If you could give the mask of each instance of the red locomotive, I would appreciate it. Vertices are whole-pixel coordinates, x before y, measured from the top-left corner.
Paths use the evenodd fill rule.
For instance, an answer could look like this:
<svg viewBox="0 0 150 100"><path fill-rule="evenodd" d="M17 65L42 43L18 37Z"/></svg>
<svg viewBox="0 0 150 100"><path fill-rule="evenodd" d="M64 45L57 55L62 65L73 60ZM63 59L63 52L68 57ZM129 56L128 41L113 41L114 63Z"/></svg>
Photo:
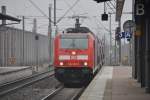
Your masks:
<svg viewBox="0 0 150 100"><path fill-rule="evenodd" d="M99 40L88 28L79 26L79 23L76 23L76 27L74 28L68 28L66 31L66 33L60 34L57 35L54 41L55 45L54 52L54 62L55 72L55 76L59 81L65 83L63 84L74 83L86 83L90 81L95 73L100 69L104 62L104 56L103 49L104 45L103 41Z"/></svg>

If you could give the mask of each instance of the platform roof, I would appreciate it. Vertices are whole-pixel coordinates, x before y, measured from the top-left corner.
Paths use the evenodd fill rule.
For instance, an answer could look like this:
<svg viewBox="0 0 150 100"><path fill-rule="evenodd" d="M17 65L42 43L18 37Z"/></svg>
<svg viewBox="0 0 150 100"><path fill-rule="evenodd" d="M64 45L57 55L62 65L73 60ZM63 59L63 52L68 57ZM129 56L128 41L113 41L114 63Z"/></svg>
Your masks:
<svg viewBox="0 0 150 100"><path fill-rule="evenodd" d="M0 20L10 20L18 22L22 21L21 20L17 18L13 17L9 15L7 15L0 13Z"/></svg>

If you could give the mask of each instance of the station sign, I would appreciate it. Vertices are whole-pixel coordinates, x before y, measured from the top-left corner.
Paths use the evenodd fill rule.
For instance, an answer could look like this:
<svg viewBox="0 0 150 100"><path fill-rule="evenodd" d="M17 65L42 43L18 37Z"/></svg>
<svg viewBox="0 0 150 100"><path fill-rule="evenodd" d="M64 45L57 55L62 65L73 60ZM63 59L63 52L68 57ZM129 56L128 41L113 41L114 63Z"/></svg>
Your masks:
<svg viewBox="0 0 150 100"><path fill-rule="evenodd" d="M123 38L128 40L129 42L132 37L132 33L130 32L121 32L119 35L120 38L122 39Z"/></svg>
<svg viewBox="0 0 150 100"><path fill-rule="evenodd" d="M145 8L144 3L136 3L135 12L137 16L140 16L145 14Z"/></svg>
<svg viewBox="0 0 150 100"><path fill-rule="evenodd" d="M143 17L145 14L146 13L145 9L146 11L145 0L135 0L134 13L136 18L137 17Z"/></svg>
<svg viewBox="0 0 150 100"><path fill-rule="evenodd" d="M120 38L131 38L132 36L133 35L129 32L121 32L119 35Z"/></svg>
<svg viewBox="0 0 150 100"><path fill-rule="evenodd" d="M135 0L134 14L136 26L135 34L134 35L138 37L140 37L143 33L142 28L144 28L144 26L143 26L146 15L146 9L145 0Z"/></svg>

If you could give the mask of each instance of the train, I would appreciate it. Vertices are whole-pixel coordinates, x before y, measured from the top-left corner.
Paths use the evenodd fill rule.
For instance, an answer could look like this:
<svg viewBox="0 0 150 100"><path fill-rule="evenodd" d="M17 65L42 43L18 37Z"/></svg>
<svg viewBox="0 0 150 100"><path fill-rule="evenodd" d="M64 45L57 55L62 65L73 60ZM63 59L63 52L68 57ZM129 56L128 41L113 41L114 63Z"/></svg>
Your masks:
<svg viewBox="0 0 150 100"><path fill-rule="evenodd" d="M85 27L81 27L79 23L76 22L75 28L67 28L66 31L59 34L58 33L54 40L54 65L55 75L56 79L65 84L80 83L81 83L85 84L90 82L95 74L95 73L99 71L104 63L104 41L98 38L89 28Z"/></svg>

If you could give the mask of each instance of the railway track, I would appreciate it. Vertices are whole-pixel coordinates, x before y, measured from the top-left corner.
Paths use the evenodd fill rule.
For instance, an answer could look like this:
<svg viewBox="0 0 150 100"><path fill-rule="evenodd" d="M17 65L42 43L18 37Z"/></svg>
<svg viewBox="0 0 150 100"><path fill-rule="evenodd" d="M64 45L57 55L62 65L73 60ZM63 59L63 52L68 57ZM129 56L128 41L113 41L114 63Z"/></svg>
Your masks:
<svg viewBox="0 0 150 100"><path fill-rule="evenodd" d="M63 86L61 86L55 90L54 91L50 93L46 96L40 100L78 100L78 99L81 95L85 89L85 87L79 88L66 88Z"/></svg>
<svg viewBox="0 0 150 100"><path fill-rule="evenodd" d="M50 71L48 71L38 74L28 77L24 78L11 82L1 85L0 86L0 97L4 96L14 91L24 87L29 86L32 84L34 84L34 83L44 79L48 77L50 77L54 76L54 71L52 70Z"/></svg>
<svg viewBox="0 0 150 100"><path fill-rule="evenodd" d="M42 100L47 100L51 98L61 91L61 90L65 87L62 86L58 87L54 90L48 94L48 95L41 99Z"/></svg>

